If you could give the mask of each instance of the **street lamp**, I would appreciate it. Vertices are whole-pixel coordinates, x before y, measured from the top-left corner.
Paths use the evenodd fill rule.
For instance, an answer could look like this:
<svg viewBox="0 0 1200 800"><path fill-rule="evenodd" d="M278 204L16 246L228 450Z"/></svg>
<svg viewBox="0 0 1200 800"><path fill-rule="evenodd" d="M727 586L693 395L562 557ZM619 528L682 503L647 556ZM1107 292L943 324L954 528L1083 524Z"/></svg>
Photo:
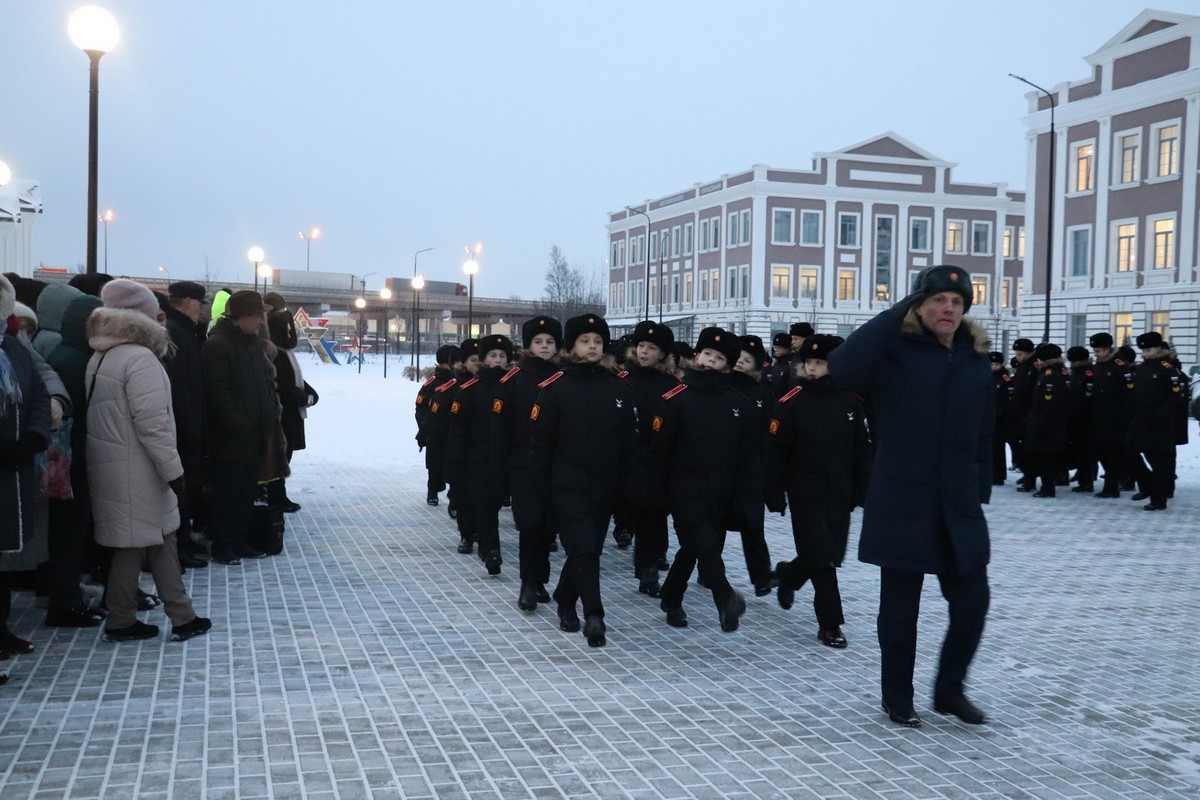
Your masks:
<svg viewBox="0 0 1200 800"><path fill-rule="evenodd" d="M1050 304L1052 285L1053 243L1055 191L1055 159L1056 153L1055 120L1056 101L1054 95L1047 90L1018 75L1009 72L1009 76L1030 86L1045 95L1050 101L1048 198L1047 204L1045 298L1044 325L1042 343L1050 342Z"/></svg>
<svg viewBox="0 0 1200 800"><path fill-rule="evenodd" d="M463 268L464 272L469 276L469 293L468 316L467 338L472 337L473 317L473 288L474 276L478 273L479 265L475 257L482 251L482 245L477 243L474 249L467 247L464 248L468 255L468 260L464 263Z"/></svg>
<svg viewBox="0 0 1200 800"><path fill-rule="evenodd" d="M68 22L68 34L73 43L87 54L90 60L89 105L88 187L87 194L87 250L86 273L93 274L97 273L96 254L98 175L98 102L99 60L118 43L119 31L115 18L106 10L95 6L85 6L73 12Z"/></svg>
<svg viewBox="0 0 1200 800"><path fill-rule="evenodd" d="M415 336L415 341L412 347L412 352L411 363L413 367L414 376L414 380L419 380L419 368L417 364L417 357L420 347L420 316L419 293L425 286L425 281L422 275L415 275L411 281L410 285L412 290L414 305L414 318L416 321L414 328Z"/></svg>
<svg viewBox="0 0 1200 800"><path fill-rule="evenodd" d="M108 223L112 221L115 216L113 210L110 208L105 211L101 217L101 220L104 224L104 273L108 274L107 257L108 246L107 243L108 236L107 238Z"/></svg>
<svg viewBox="0 0 1200 800"><path fill-rule="evenodd" d="M171 282L171 277L170 272L165 266L159 265L157 268L158 271L166 274L168 285L168 287Z"/></svg>
<svg viewBox="0 0 1200 800"><path fill-rule="evenodd" d="M257 292L257 280L259 263L264 259L265 255L263 249L257 246L252 246L247 252L247 257L253 264L254 287Z"/></svg>
<svg viewBox="0 0 1200 800"><path fill-rule="evenodd" d="M383 376L386 380L387 374L387 362L389 338L389 303L392 293L389 288L385 287L380 290L379 295L384 301L383 334L384 332L383 353Z"/></svg>
<svg viewBox="0 0 1200 800"><path fill-rule="evenodd" d="M359 310L360 313L357 355L358 363L358 374L361 374L363 358L363 338L365 334L364 315L365 315L366 301L364 297L360 297L355 300L355 305Z"/></svg>
<svg viewBox="0 0 1200 800"><path fill-rule="evenodd" d="M311 241L320 237L321 232L319 228L314 227L306 234L303 230L298 233L300 239L306 240L306 271L309 271L310 263L311 245Z"/></svg>
<svg viewBox="0 0 1200 800"><path fill-rule="evenodd" d="M267 291L268 282L272 277L274 269L269 265L264 263L258 266L256 270L257 276L262 278L263 290L263 294L265 295Z"/></svg>
<svg viewBox="0 0 1200 800"><path fill-rule="evenodd" d="M643 319L649 319L649 260L647 256L645 260L644 281L643 289L644 297L644 312ZM626 205L626 209L629 213L643 215L646 219L646 241L648 247L650 236L650 228L651 220L647 212L635 209ZM661 313L660 315L660 324L661 322Z"/></svg>
<svg viewBox="0 0 1200 800"><path fill-rule="evenodd" d="M4 186L12 179L12 173L10 168L4 161L0 160L0 187Z"/></svg>

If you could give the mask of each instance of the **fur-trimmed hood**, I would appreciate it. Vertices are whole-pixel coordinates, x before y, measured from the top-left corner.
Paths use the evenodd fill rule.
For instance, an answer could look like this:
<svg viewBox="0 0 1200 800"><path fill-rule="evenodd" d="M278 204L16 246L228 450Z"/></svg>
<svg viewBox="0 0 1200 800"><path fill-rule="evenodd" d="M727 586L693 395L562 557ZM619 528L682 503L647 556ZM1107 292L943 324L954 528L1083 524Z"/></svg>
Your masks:
<svg viewBox="0 0 1200 800"><path fill-rule="evenodd" d="M989 356L989 347L988 334L982 326L965 317L955 335L956 340L968 335L971 337L974 350L985 357ZM914 308L909 311L901 325L901 335L913 337L920 337L931 335L923 325Z"/></svg>
<svg viewBox="0 0 1200 800"><path fill-rule="evenodd" d="M8 319L14 312L14 308L16 300L16 292L12 283L4 276L0 274L0 324Z"/></svg>
<svg viewBox="0 0 1200 800"><path fill-rule="evenodd" d="M140 345L149 349L161 359L168 353L169 336L165 328L141 312L128 309L101 307L94 310L87 321L88 345L97 352L104 352L122 344L130 343Z"/></svg>

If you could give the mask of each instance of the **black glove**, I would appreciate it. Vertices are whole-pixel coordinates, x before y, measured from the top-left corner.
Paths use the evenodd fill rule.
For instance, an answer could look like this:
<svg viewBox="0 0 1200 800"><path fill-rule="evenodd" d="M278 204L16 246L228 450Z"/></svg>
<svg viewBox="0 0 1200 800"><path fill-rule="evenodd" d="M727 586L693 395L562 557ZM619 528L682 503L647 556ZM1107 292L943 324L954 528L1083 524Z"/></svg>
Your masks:
<svg viewBox="0 0 1200 800"><path fill-rule="evenodd" d="M422 431L418 431L415 437L414 437L418 445L419 452L422 452L427 445L427 437Z"/></svg>
<svg viewBox="0 0 1200 800"><path fill-rule="evenodd" d="M180 506L182 507L185 490L185 477L182 475L167 483L168 485L175 495Z"/></svg>

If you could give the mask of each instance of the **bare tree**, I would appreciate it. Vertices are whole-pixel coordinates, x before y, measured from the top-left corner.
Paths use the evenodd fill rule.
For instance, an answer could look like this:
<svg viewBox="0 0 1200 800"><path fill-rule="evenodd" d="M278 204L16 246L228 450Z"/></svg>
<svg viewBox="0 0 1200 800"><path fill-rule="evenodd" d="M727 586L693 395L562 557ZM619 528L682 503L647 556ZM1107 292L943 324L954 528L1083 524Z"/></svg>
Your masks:
<svg viewBox="0 0 1200 800"><path fill-rule="evenodd" d="M549 262L545 275L545 285L543 299L534 304L540 313L562 320L585 313L605 313L604 293L593 272L590 276L577 268L571 267L567 259L558 246L554 244L549 252Z"/></svg>

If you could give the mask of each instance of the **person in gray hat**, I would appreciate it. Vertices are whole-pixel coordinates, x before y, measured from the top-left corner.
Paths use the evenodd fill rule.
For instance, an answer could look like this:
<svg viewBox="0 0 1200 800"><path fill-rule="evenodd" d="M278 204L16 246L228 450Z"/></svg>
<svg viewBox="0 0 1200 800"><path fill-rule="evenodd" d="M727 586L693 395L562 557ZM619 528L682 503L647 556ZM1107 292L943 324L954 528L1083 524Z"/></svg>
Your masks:
<svg viewBox="0 0 1200 800"><path fill-rule="evenodd" d="M265 350L269 342L258 333L265 324L264 313L270 309L255 291L239 291L229 296L224 315L216 322L201 351L204 374L204 399L212 482L212 515L209 529L214 562L235 566L243 558L264 558L265 553L248 546L247 535L260 474L286 472L286 459L277 451L276 430L280 427L279 406L275 389L275 370Z"/></svg>
<svg viewBox="0 0 1200 800"><path fill-rule="evenodd" d="M204 285L189 281L170 283L168 290L169 306L166 312L166 328L175 351L167 360L167 370L171 383L171 395L177 430L177 447L185 473L185 495L181 497L180 526L176 540L181 565L186 568L202 568L207 566L203 548L192 538L193 526L203 528L206 524L204 494L206 449L201 352L201 343L197 335L197 324L203 315L206 292Z"/></svg>

